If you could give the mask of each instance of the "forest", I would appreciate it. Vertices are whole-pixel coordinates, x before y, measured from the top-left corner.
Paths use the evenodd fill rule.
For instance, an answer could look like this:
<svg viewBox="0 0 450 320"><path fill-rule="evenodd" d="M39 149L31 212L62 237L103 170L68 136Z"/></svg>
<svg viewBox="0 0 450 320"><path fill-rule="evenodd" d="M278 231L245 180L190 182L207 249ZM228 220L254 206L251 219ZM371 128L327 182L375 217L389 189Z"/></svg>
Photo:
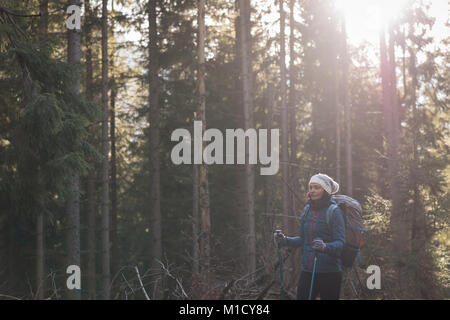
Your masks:
<svg viewBox="0 0 450 320"><path fill-rule="evenodd" d="M293 237L299 233L299 218L306 203L310 178L319 172L328 175L340 184L339 193L360 202L364 226L359 259L343 271L340 300L450 300L450 75L449 2L444 0L0 0L0 300L295 300L303 249L277 248L273 237L275 229ZM369 287L370 268L380 271L381 286Z"/></svg>

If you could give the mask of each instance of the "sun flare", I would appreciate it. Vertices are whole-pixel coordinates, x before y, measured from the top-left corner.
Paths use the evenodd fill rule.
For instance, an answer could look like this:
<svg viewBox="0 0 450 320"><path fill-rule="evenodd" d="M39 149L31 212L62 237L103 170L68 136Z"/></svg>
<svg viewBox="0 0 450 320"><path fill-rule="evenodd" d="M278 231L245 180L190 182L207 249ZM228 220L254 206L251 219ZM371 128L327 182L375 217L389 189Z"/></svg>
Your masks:
<svg viewBox="0 0 450 320"><path fill-rule="evenodd" d="M399 17L402 10L407 7L410 0L336 0L336 6L341 13L345 16L348 36L350 41L360 42L366 40L372 43L378 36L378 34L383 25Z"/></svg>

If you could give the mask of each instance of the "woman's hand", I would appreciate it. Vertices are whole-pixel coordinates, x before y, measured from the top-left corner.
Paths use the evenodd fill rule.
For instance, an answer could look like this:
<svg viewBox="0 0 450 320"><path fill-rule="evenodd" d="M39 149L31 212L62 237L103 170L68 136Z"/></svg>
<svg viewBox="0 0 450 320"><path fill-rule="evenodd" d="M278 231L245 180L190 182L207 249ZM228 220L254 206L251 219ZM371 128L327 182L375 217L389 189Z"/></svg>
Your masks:
<svg viewBox="0 0 450 320"><path fill-rule="evenodd" d="M308 191L305 197L305 202L306 202L311 199L310 192Z"/></svg>
<svg viewBox="0 0 450 320"><path fill-rule="evenodd" d="M279 247L285 246L287 241L286 238L286 236L278 230L274 232L274 240L275 244Z"/></svg>
<svg viewBox="0 0 450 320"><path fill-rule="evenodd" d="M312 243L312 248L320 252L325 252L326 245L323 241L322 239L315 239Z"/></svg>

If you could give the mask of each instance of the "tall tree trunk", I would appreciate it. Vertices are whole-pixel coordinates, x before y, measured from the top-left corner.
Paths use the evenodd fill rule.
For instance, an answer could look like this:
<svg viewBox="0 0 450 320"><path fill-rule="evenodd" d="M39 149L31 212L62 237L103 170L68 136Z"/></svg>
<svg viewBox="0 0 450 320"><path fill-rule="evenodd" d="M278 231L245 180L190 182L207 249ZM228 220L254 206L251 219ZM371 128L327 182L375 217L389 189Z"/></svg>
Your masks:
<svg viewBox="0 0 450 320"><path fill-rule="evenodd" d="M413 225L411 241L413 252L421 253L425 251L426 237L426 221L425 210L422 203L419 188L418 189L419 182L415 173L419 172L419 161L417 136L420 129L419 126L419 120L418 115L416 90L418 89L418 85L416 61L416 53L413 47L409 47L410 61L409 72L412 80L410 92L411 96L410 101L412 112L412 120L413 150L413 163L411 171L411 183L413 186L413 199L412 216L413 220L412 227ZM414 31L411 25L411 35Z"/></svg>
<svg viewBox="0 0 450 320"><path fill-rule="evenodd" d="M402 37L402 70L403 90L403 94L402 98L403 102L405 100L408 93L407 92L407 87L406 68L407 68L406 63L406 27L403 28Z"/></svg>
<svg viewBox="0 0 450 320"><path fill-rule="evenodd" d="M400 179L401 181L398 149L400 142L400 128L399 107L400 109L397 93L396 76L395 48L393 26L389 25L389 75L391 110L392 123L391 160L392 175L391 178L392 192L393 208L393 212L395 224L394 235L398 236L397 242L394 240L397 252L403 254L408 252L409 245L408 240L408 234L409 222L406 213L407 213L402 207L401 200Z"/></svg>
<svg viewBox="0 0 450 320"><path fill-rule="evenodd" d="M235 166L233 178L235 179L236 189L235 213L236 229L236 234L238 238L236 249L238 253L237 261L240 272L245 272L247 269L247 247L245 234L248 230L246 217L247 213L246 204L247 200L245 182L244 175L245 165L238 165ZM239 0L234 0L234 12L235 16L234 25L235 34L234 36L235 56L234 60L235 74L237 78L241 78L241 62L242 58L241 39L241 20L239 6ZM242 111L242 81L235 81L234 88L234 102L235 110L233 110L236 114L240 114ZM243 117L236 117L234 125L235 128L243 128L244 124Z"/></svg>
<svg viewBox="0 0 450 320"><path fill-rule="evenodd" d="M342 164L341 157L341 110L339 101L338 90L338 76L337 57L339 49L338 50L337 41L335 40L332 47L332 86L332 104L336 113L336 174L335 172L337 181L341 181L341 162Z"/></svg>
<svg viewBox="0 0 450 320"><path fill-rule="evenodd" d="M97 163L92 160L92 166L89 170L87 180L87 262L87 287L88 299L92 300L96 298L96 240L95 242L96 226L96 194L95 190L96 178L96 168ZM91 36L92 24L92 10L90 4L90 0L85 0L85 24L86 68L86 76L85 80L86 84L86 97L88 101L93 102L94 98L93 89L93 76L92 53L92 40ZM95 145L95 137L96 133L94 129L91 129L90 134L90 143Z"/></svg>
<svg viewBox="0 0 450 320"><path fill-rule="evenodd" d="M273 124L273 106L275 103L275 89L273 84L269 82L267 89L265 97L265 103L267 107L267 120L266 120L268 135L268 141L271 141L271 131ZM272 209L273 211L273 180L272 176L267 176L264 180L264 188L265 210L265 214L269 215L273 215ZM276 217L274 215L274 221L276 221Z"/></svg>
<svg viewBox="0 0 450 320"><path fill-rule="evenodd" d="M350 108L348 79L349 65L349 60L347 44L346 21L344 15L342 18L342 66L343 70L342 75L342 83L343 101L345 117L345 129L346 171L346 192L351 198L353 195L353 177L352 150L352 146L351 117Z"/></svg>
<svg viewBox="0 0 450 320"><path fill-rule="evenodd" d="M109 148L108 125L108 119L109 115L108 108L108 29L108 10L107 8L108 0L103 0L102 5L102 108L102 153L103 157L102 162L102 218L101 222L102 224L102 280L102 298L106 300L110 300L110 233L109 194Z"/></svg>
<svg viewBox="0 0 450 320"><path fill-rule="evenodd" d="M392 129L394 149L393 148L394 160L393 166L398 167L398 155L397 148L400 142L400 130L401 126L400 119L400 106L398 98L397 89L396 65L395 54L395 49L394 32L392 22L389 26L389 60L390 92L392 119ZM396 167L394 173L398 173L397 168Z"/></svg>
<svg viewBox="0 0 450 320"><path fill-rule="evenodd" d="M20 260L17 258L18 254L18 244L16 238L15 231L17 227L15 222L16 216L11 208L7 213L7 225L6 229L7 235L7 252L6 257L7 265L8 271L7 269L8 286L7 288L10 295L15 295L18 289L18 284L20 276L17 271L17 264Z"/></svg>
<svg viewBox="0 0 450 320"><path fill-rule="evenodd" d="M148 18L149 20L149 85L149 112L148 117L150 125L150 152L151 184L150 197L151 201L150 218L150 226L151 234L150 265L153 270L159 270L161 265L157 262L162 260L162 233L161 229L160 192L160 152L159 148L160 140L160 117L159 94L158 76L159 62L159 53L157 35L157 15L156 10L157 4L157 0L151 0L148 2L149 8ZM162 299L162 292L158 287L155 291L155 299Z"/></svg>
<svg viewBox="0 0 450 320"><path fill-rule="evenodd" d="M409 233L411 224L409 220L408 213L403 207L400 186L401 188L401 178L398 148L400 144L400 107L397 94L396 76L395 48L393 26L389 25L389 40L390 84L390 93L392 116L392 143L391 156L393 175L391 176L392 196L392 210L391 229L393 232L393 241L395 253L399 257L405 257L410 251ZM404 292L408 292L409 281L402 261L398 266L398 270L399 288Z"/></svg>
<svg viewBox="0 0 450 320"><path fill-rule="evenodd" d="M200 270L199 269L199 227L200 223L199 218L199 169L197 164L193 164L193 203L192 226L192 233L193 239L192 254L193 263L192 261L192 274L198 274Z"/></svg>
<svg viewBox="0 0 450 320"><path fill-rule="evenodd" d="M240 19L241 60L242 80L243 96L244 118L244 129L247 130L253 127L253 108L252 85L252 69L250 60L251 50L250 17L250 2L242 0L239 1ZM254 274L256 267L256 248L255 225L254 202L254 165L249 163L249 151L250 147L248 141L246 143L246 151L245 160L246 158L245 170L247 205L248 231L248 271L250 274Z"/></svg>
<svg viewBox="0 0 450 320"><path fill-rule="evenodd" d="M413 203L411 212L412 218L412 232L410 241L412 252L414 252L419 262L415 269L414 279L416 283L421 283L425 282L430 278L423 273L424 265L430 259L426 255L426 247L427 221L425 211L420 192L417 174L419 172L420 160L418 153L418 144L417 137L420 131L420 121L418 116L416 91L419 87L417 75L416 56L416 51L413 44L408 50L410 55L409 72L411 77L410 100L412 115L412 123L411 127L413 138L413 154L412 165L410 169L410 183L413 187ZM425 299L430 298L425 290L419 286L418 291L415 295ZM414 29L412 24L410 24L410 35L414 34Z"/></svg>
<svg viewBox="0 0 450 320"><path fill-rule="evenodd" d="M115 80L113 77L112 81L111 96L110 128L111 150L111 233L112 259L111 271L114 276L118 269L119 260L118 251L118 241L117 232L118 234L117 215L118 211L117 209L118 205L117 196L117 167L116 160L117 162L116 149L116 124L115 120L116 116L115 110L117 90L115 86Z"/></svg>
<svg viewBox="0 0 450 320"><path fill-rule="evenodd" d="M247 254L248 250L246 233L248 229L247 210L247 198L245 172L245 165L239 164L235 166L234 176L236 185L236 199L235 203L236 213L236 232L238 239L238 267L241 272L246 272L248 264ZM241 78L242 51L241 44L241 21L239 0L235 0L235 15L236 17L234 22L235 26L235 74L237 78ZM243 98L242 85L242 81L235 81L235 89L234 104L237 108L233 111L237 114L241 114L243 109L242 104ZM236 117L234 126L237 128L244 128L244 121L243 117Z"/></svg>
<svg viewBox="0 0 450 320"><path fill-rule="evenodd" d="M386 177L388 180L392 175L392 162L388 160L393 157L391 155L392 137L392 120L390 100L390 93L389 74L387 54L387 48L385 36L385 28L380 33L380 70L382 89L383 114L384 130L384 136L386 148L388 171Z"/></svg>
<svg viewBox="0 0 450 320"><path fill-rule="evenodd" d="M290 159L291 164L289 168L290 185L294 191L298 191L297 170L296 164L297 158L296 116L297 100L295 86L297 82L296 73L294 63L296 57L294 48L295 40L294 34L295 26L294 14L295 6L295 0L290 0L290 9L289 24L290 28L289 47L290 64L289 65L289 99L290 141L291 150ZM292 216L297 213L296 197L293 191L290 194ZM293 228L290 228L289 233L297 231ZM291 222L288 226L295 226Z"/></svg>
<svg viewBox="0 0 450 320"><path fill-rule="evenodd" d="M36 254L37 252L36 261L36 287L37 293L36 297L41 300L44 299L45 289L45 251L44 253L45 247L44 218L43 213L40 209L37 213L36 222ZM40 0L40 13L41 15L39 23L39 35L40 41L44 41L47 39L48 21L48 0Z"/></svg>
<svg viewBox="0 0 450 320"><path fill-rule="evenodd" d="M289 204L288 211L290 216L295 217L299 212L302 203L299 204L296 193L299 189L297 173L297 140L296 131L297 127L296 112L298 105L296 91L295 87L297 83L296 71L294 64L296 57L294 46L295 44L295 36L294 32L295 28L295 0L289 0L289 25L290 29L289 40L289 94L288 104L289 124L290 148L290 163L288 167L289 177L288 183L293 191L290 190L289 195ZM286 283L292 285L296 285L295 281L293 281L294 275L299 273L301 267L296 259L296 251L293 255L289 262L289 269L286 273ZM295 221L291 219L287 230L284 230L289 234L294 234L298 232L296 224L291 222Z"/></svg>
<svg viewBox="0 0 450 320"><path fill-rule="evenodd" d="M207 167L203 162L199 167L199 198L201 222L200 256L200 270L202 273L209 274L210 268L210 219L209 196L209 188L208 184ZM197 77L198 87L198 103L197 112L198 120L202 121L202 132L206 131L206 110L205 83L204 79L205 69L205 31L205 0L197 0L198 12L198 40L197 51L198 73ZM204 143L202 142L201 150L203 155Z"/></svg>
<svg viewBox="0 0 450 320"><path fill-rule="evenodd" d="M87 192L88 196L87 205L87 270L87 292L89 300L96 300L96 217L97 213L96 206L96 192L95 188L96 182L96 173L95 171L96 163L94 163L93 168L89 170L87 180Z"/></svg>
<svg viewBox="0 0 450 320"><path fill-rule="evenodd" d="M36 297L40 300L44 299L45 289L45 276L44 272L45 264L45 242L44 223L44 219L43 212L39 211L36 218L36 250L37 254L36 261L36 288L37 292Z"/></svg>
<svg viewBox="0 0 450 320"><path fill-rule="evenodd" d="M408 233L408 223L405 211L401 204L400 185L400 180L398 150L400 134L399 111L399 107L397 98L396 85L394 43L392 24L389 27L389 48L386 47L385 38L385 30L382 31L380 39L381 67L385 127L386 134L388 165L388 174L390 185L389 191L392 199L392 211L390 223L391 231L393 235L392 242L394 254L399 260L409 252ZM407 280L403 263L398 263L396 270L398 282L398 287L401 292L407 292Z"/></svg>
<svg viewBox="0 0 450 320"><path fill-rule="evenodd" d="M112 256L111 274L115 276L119 266L118 243L117 232L118 234L117 215L118 212L117 207L118 206L117 199L117 186L116 143L116 115L115 110L117 91L116 82L114 72L114 52L112 52L110 60L112 71L111 91L110 128L111 150L111 234ZM114 36L114 20L112 17L111 22L111 32ZM111 4L112 14L114 11L114 0L111 0Z"/></svg>
<svg viewBox="0 0 450 320"><path fill-rule="evenodd" d="M80 267L80 217L79 194L79 174L72 174L68 182L69 192L66 205L66 255L67 253L66 267L70 265L75 265ZM72 29L74 30L68 30L68 62L72 64L78 64L80 61L80 46L81 34L80 30ZM67 298L71 300L79 300L81 297L81 291L76 289L66 291ZM80 74L78 70L74 77L76 77L75 85L72 89L74 94L80 94ZM69 0L69 5L74 5L81 6L81 0Z"/></svg>
<svg viewBox="0 0 450 320"><path fill-rule="evenodd" d="M48 9L48 5L49 1L47 0L40 0L39 10L40 10L39 30L40 40L42 41L47 39L49 15Z"/></svg>
<svg viewBox="0 0 450 320"><path fill-rule="evenodd" d="M288 151L288 136L289 132L288 123L288 111L286 105L286 66L285 59L286 55L285 44L285 23L284 0L279 0L280 22L280 86L281 104L280 108L281 116L281 129L282 141L281 145L282 151L282 195L283 217L284 230L289 230L289 190L288 186L289 176L288 164L289 158Z"/></svg>

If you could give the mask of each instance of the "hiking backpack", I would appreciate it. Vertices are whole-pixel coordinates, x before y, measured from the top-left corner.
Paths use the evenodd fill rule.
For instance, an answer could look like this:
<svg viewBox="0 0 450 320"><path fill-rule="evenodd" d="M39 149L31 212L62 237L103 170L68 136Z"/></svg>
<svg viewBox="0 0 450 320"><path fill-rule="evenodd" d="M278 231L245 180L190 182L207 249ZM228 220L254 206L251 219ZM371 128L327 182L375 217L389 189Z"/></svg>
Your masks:
<svg viewBox="0 0 450 320"><path fill-rule="evenodd" d="M364 221L362 217L362 211L361 206L357 200L345 195L334 195L330 198L336 203L332 203L327 210L326 217L327 224L329 225L333 214L336 208L339 207L343 213L346 232L346 240L341 254L341 258L343 266L348 267L352 266L357 255L359 260L361 263L360 248L362 244L362 235L365 231L364 228ZM309 205L306 205L301 216L301 220L305 217L309 209Z"/></svg>

